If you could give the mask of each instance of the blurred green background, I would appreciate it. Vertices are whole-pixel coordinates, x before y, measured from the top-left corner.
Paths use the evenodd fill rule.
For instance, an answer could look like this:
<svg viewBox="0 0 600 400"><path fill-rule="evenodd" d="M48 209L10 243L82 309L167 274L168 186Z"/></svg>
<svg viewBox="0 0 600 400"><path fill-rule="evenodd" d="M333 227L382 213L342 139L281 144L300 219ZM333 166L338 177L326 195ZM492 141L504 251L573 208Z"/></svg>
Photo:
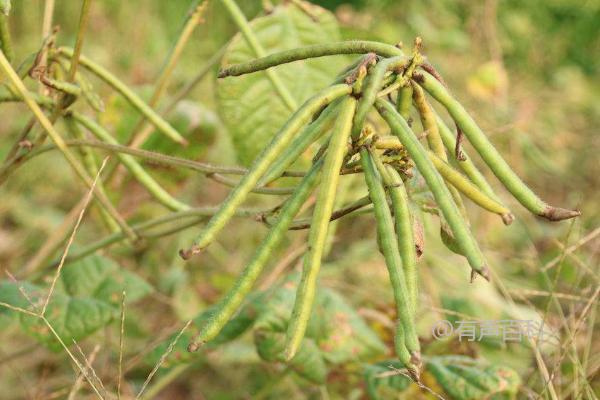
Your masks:
<svg viewBox="0 0 600 400"><path fill-rule="evenodd" d="M519 399L544 391L533 350L524 344L472 343L433 340L430 330L434 322L456 314L482 319L513 316L506 293L510 293L525 313L547 316L546 321L560 336L564 346L547 346L542 357L551 370L556 369L555 383L561 398L569 398L582 385L582 362L592 387L598 390L599 346L594 317L583 319L570 345L566 325L572 333L587 302L599 283L597 228L600 224L599 186L600 60L600 0L469 1L465 0L407 1L377 0L313 1L333 11L340 25L342 38L401 43L409 50L416 35L423 39L425 54L442 74L452 90L526 182L549 203L583 210L582 218L552 225L527 214L487 172L487 176L518 218L509 228L469 204L472 227L499 281L492 285L480 281L469 285L466 264L440 243L436 219L426 215L426 253L420 264L421 289L419 330L427 355L456 354L481 357L517 370L523 384L518 395ZM117 245L104 253L120 262L121 267L139 274L156 289L150 297L128 307L126 359L134 363L126 376L126 393L135 392L153 365L135 358L217 299L229 287L265 231L253 220L236 220L207 253L184 264L175 253L195 236L196 228L139 246ZM189 0L93 1L83 52L121 78L139 94L148 97L190 8ZM359 362L333 367L324 390L292 375L282 375L281 367L259 362L250 345L252 335L245 335L230 352L212 354L173 377L157 398L252 399L257 392L266 398L365 398ZM18 277L24 265L54 233L84 192L59 154L48 154L24 165L0 187L0 265ZM376 247L373 221L365 215L340 221L320 283L341 293L389 345L391 333L384 322L392 318L392 297L386 281L385 268ZM0 397L47 399L72 383L72 370L63 353L51 353L10 325L0 333ZM156 142L148 148L224 165L236 165L239 159L219 115L215 98L216 68L195 88L172 121L179 129L193 129L195 147L185 155ZM238 30L219 1L210 1L204 23L197 27L178 65L163 104L187 82ZM44 1L14 2L9 21L16 55L14 65L39 49ZM215 205L224 198L228 189L195 173L153 168L159 182L198 205ZM139 186L127 179L109 189L122 215L140 222L164 213ZM99 118L120 140L125 140L139 116L103 83L92 80L107 109ZM109 381L114 376L118 326L114 323L81 343L87 352L96 344L103 346L96 361L99 374ZM24 105L0 105L0 158L4 156L31 115ZM59 26L58 44L73 46L80 8L79 1L57 2L53 23ZM74 249L107 234L95 210L79 230ZM294 261L306 234L292 233L271 267L287 257ZM264 13L261 0L238 1L248 19ZM430 394L412 387L399 398L429 398ZM252 195L251 206L276 205L274 200ZM562 294L559 310L547 295L551 291ZM576 244L576 251L561 257L562 249ZM561 261L545 274L543 266ZM597 302L585 313L596 315ZM25 355L10 357L21 349Z"/></svg>

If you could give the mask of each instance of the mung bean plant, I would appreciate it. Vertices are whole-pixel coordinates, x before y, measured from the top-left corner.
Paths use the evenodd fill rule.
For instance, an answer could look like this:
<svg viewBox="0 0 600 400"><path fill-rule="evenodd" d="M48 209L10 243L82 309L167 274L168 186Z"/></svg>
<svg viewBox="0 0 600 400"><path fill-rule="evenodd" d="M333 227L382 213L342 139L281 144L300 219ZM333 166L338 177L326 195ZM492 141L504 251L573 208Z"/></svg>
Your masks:
<svg viewBox="0 0 600 400"><path fill-rule="evenodd" d="M213 339L236 312L252 288L271 253L294 223L294 217L312 192L317 191L301 278L287 329L285 359L293 359L302 343L313 306L329 226L334 216L334 204L341 174L358 173L363 175L370 198L360 206L371 204L377 231L377 243L386 263L395 300L398 319L395 341L396 354L414 378L418 379L421 362L419 342L414 323L417 297L417 252L420 246L415 243L414 223L406 187L417 171L422 176L434 198L442 221L442 238L466 258L471 270L471 279L478 275L489 280L489 270L484 256L471 231L463 203L463 197L485 210L498 215L506 225L515 218L471 161L462 147L463 140L467 140L497 178L519 203L532 213L550 221L560 221L581 215L579 211L551 206L539 198L517 175L445 84L443 78L422 54L421 41L417 38L412 54L407 55L399 47L377 42L351 41L309 46L276 53L241 64L226 66L219 73L219 79L233 79L237 76L263 71L282 64L313 58L346 54L362 55L329 86L305 102L268 143L189 248L179 252L185 260L209 246L233 216L253 188L267 185L279 178L317 139L323 143L314 156L312 165L270 223L270 230L235 283L189 346L191 352ZM456 125L456 137L432 107L432 100L442 105ZM416 110L424 129L426 146L411 126L411 107ZM377 113L386 123L386 128L376 129L369 118Z"/></svg>

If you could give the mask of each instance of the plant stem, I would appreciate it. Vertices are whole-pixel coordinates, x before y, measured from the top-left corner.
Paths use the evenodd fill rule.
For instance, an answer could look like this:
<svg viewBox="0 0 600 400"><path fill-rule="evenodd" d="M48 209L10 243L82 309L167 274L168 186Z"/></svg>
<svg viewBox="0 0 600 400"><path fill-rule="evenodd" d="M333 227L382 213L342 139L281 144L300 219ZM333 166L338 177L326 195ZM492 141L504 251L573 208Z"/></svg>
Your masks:
<svg viewBox="0 0 600 400"><path fill-rule="evenodd" d="M156 86L150 99L147 104L153 108L157 106L161 97L164 93L172 76L174 70L188 41L197 25L201 23L203 16L208 5L208 0L193 0L195 4L170 54L160 75L157 80ZM134 133L129 143L130 147L138 147L145 142L152 132L152 125L144 124L144 119L141 119L133 130Z"/></svg>
<svg viewBox="0 0 600 400"><path fill-rule="evenodd" d="M27 89L10 64L2 52L0 52L0 67L5 72L9 79L41 125L52 139L70 165L81 180L83 181L87 188L93 189L94 194L106 210L110 213L121 228L131 239L135 239L136 235L127 224L107 198L96 188L94 188L92 179L88 175L84 168L79 162L72 152L68 148L62 138L54 128L53 125L30 95Z"/></svg>
<svg viewBox="0 0 600 400"><path fill-rule="evenodd" d="M247 42L250 47L258 57L264 57L266 52L258 40L246 18L234 0L221 0L225 6ZM268 78L270 80L276 91L286 106L292 111L296 110L297 104L282 80L276 72L272 70L265 71Z"/></svg>
<svg viewBox="0 0 600 400"><path fill-rule="evenodd" d="M82 54L80 57L80 64L104 81L116 90L136 109L142 114L161 132L176 142L184 145L188 142L182 137L180 133L159 115L146 103L126 85L107 70L89 59ZM60 56L71 58L74 54L73 50L65 47L62 47L56 50Z"/></svg>
<svg viewBox="0 0 600 400"><path fill-rule="evenodd" d="M9 62L13 60L14 54L10 36L10 32L8 24L8 16L0 12L0 49L5 55Z"/></svg>
<svg viewBox="0 0 600 400"><path fill-rule="evenodd" d="M119 153L118 157L122 164L129 170L132 175L141 185L145 187L154 198L169 209L175 211L181 211L189 209L189 205L185 204L171 196L159 183L154 180L136 160L131 156ZM116 140L102 127L89 118L73 111L70 116L89 131L100 140L113 144L117 144Z"/></svg>
<svg viewBox="0 0 600 400"><path fill-rule="evenodd" d="M268 69L275 66L311 58L316 58L325 56L351 54L361 54L374 53L383 57L403 56L403 52L395 46L371 41L362 41L354 40L353 41L333 42L335 43L313 45L279 52L266 56L262 55L258 55L260 58L244 63L234 65L224 68L219 72L218 77L223 78L230 76L238 76Z"/></svg>

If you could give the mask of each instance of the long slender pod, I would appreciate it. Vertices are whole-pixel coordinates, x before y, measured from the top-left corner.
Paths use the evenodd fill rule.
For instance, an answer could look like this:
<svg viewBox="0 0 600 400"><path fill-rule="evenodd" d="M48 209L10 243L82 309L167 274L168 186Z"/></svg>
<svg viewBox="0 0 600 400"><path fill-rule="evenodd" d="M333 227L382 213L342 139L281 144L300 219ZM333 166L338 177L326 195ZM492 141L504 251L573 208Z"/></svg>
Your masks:
<svg viewBox="0 0 600 400"><path fill-rule="evenodd" d="M322 179L313 213L311 227L308 240L309 245L307 254L305 255L302 276L297 292L295 302L287 332L285 356L287 360L291 360L296 353L302 341L311 312L316 290L317 279L323 253L326 243L328 228L335 201L336 192L343 160L348 148L348 141L356 108L356 100L352 97L348 97L343 102L331 136L324 160Z"/></svg>
<svg viewBox="0 0 600 400"><path fill-rule="evenodd" d="M221 205L219 211L212 217L203 231L193 244L190 249L179 251L182 258L186 259L197 253L210 244L215 237L223 228L234 214L236 208L240 206L250 192L255 186L258 181L275 160L285 149L304 125L309 122L313 115L336 99L350 93L351 87L344 84L332 86L311 98L293 115L257 157L248 172L240 181Z"/></svg>
<svg viewBox="0 0 600 400"><path fill-rule="evenodd" d="M411 83L413 87L413 98L415 107L419 114L423 128L427 134L426 136L429 147L433 152L437 156L444 161L448 160L445 148L439 132L438 125L432 108L426 100L423 89L415 83ZM450 185L449 184L448 188L455 202L467 223L468 223L468 216L460 194L457 189Z"/></svg>
<svg viewBox="0 0 600 400"><path fill-rule="evenodd" d="M575 217L581 215L580 211L554 207L547 204L536 195L518 176L510 167L465 109L448 91L439 81L424 71L418 80L419 84L433 97L445 107L469 141L477 151L495 175L522 205L533 213L552 221L558 221Z"/></svg>
<svg viewBox="0 0 600 400"><path fill-rule="evenodd" d="M407 57L402 56L398 56L379 61L368 74L364 84L364 88L360 99L358 103L352 130L352 136L354 139L358 138L363 127L368 113L371 110L374 103L377 98L377 94L380 89L387 71L391 69L396 69L408 64L409 60Z"/></svg>
<svg viewBox="0 0 600 400"><path fill-rule="evenodd" d="M385 101L379 99L375 104L379 113L386 121L390 127L393 134L397 135L407 150L425 180L435 199L455 238L473 270L489 280L488 269L485 263L484 258L475 240L460 213L446 185L429 158L426 151L405 121L397 112L392 105Z"/></svg>
<svg viewBox="0 0 600 400"><path fill-rule="evenodd" d="M117 91L135 108L142 114L162 133L176 142L183 144L187 144L186 140L181 134L159 115L135 93L131 90L121 81L115 76L103 67L84 56L81 54L79 61L80 64L111 86ZM65 47L60 47L57 51L59 55L69 58L73 56L73 50Z"/></svg>
<svg viewBox="0 0 600 400"><path fill-rule="evenodd" d="M414 238L413 225L413 221L410 210L408 195L403 182L399 174L395 169L388 165L386 168L392 184L388 190L391 200L394 217L396 234L398 241L398 245L405 275L407 287L410 296L411 308L414 315L417 310L418 288L417 255Z"/></svg>
<svg viewBox="0 0 600 400"><path fill-rule="evenodd" d="M414 324L414 315L411 311L411 295L407 285L394 228L394 224L380 177L377 172L375 164L367 148L361 148L360 155L365 179L374 208L374 212L377 223L377 232L379 248L384 256L395 300L398 317L398 323L396 332L395 345L397 355L409 370L418 378L419 373L420 355L420 347Z"/></svg>
<svg viewBox="0 0 600 400"><path fill-rule="evenodd" d="M144 186L153 197L162 204L173 211L182 211L191 208L186 204L181 202L170 195L159 183L154 180L137 161L133 156L122 154L117 154L118 158L140 184ZM83 126L99 139L110 144L118 144L118 142L101 126L91 119L79 113L73 112L71 117Z"/></svg>
<svg viewBox="0 0 600 400"><path fill-rule="evenodd" d="M410 84L399 89L396 101L396 108L399 114L407 121L409 121L410 115L410 111L412 104L413 88Z"/></svg>
<svg viewBox="0 0 600 400"><path fill-rule="evenodd" d="M237 64L224 68L219 72L218 77L222 78L230 76L238 76L264 70L279 65L301 60L326 56L349 54L361 54L374 53L382 57L387 57L402 56L403 52L397 47L379 42L352 40L353 41L333 42L335 43L313 45L279 52L244 63Z"/></svg>
<svg viewBox="0 0 600 400"><path fill-rule="evenodd" d="M384 164L380 156L375 152L369 150L370 156L374 163L377 169L391 200L391 207L393 215L397 240L407 288L409 295L409 303L411 315L415 315L416 311L417 287L418 289L416 265L417 257L414 239L411 214L409 208L409 201L405 186L399 174L392 166Z"/></svg>
<svg viewBox="0 0 600 400"><path fill-rule="evenodd" d="M486 194L459 172L446 162L429 150L428 154L435 167L442 177L455 188L457 189L479 206L491 212L501 216L505 224L509 224L514 220L514 216L511 214L509 209Z"/></svg>
<svg viewBox="0 0 600 400"><path fill-rule="evenodd" d="M495 200L500 203L502 203L486 179L463 149L462 151L463 155L463 160L457 160L457 164L473 183L479 187L482 191ZM456 147L456 140L452 132L439 115L436 114L436 119L438 126L440 135L445 146L448 152L453 153Z"/></svg>
<svg viewBox="0 0 600 400"><path fill-rule="evenodd" d="M328 129L332 126L338 110L337 103L341 100L337 100L336 102L326 107L316 120L304 128L275 162L271 166L259 182L259 186L267 184L280 177L283 173L303 152L307 150L309 146L327 132Z"/></svg>
<svg viewBox="0 0 600 400"><path fill-rule="evenodd" d="M216 337L224 326L234 314L250 291L268 261L273 250L279 245L300 209L316 186L320 177L323 162L318 160L312 167L296 188L294 192L282 207L275 222L262 242L230 290L220 303L208 322L201 328L199 333L193 340L188 348L191 352L197 350L200 345Z"/></svg>

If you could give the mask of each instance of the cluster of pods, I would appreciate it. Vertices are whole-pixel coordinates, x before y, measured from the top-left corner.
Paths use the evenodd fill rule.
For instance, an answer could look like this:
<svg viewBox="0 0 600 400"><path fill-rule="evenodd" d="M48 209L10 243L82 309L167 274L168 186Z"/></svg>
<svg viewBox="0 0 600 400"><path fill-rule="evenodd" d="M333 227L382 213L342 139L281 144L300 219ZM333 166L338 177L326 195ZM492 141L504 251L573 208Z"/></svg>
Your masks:
<svg viewBox="0 0 600 400"><path fill-rule="evenodd" d="M405 181L411 177L410 168L417 169L431 192L439 209L443 236L466 258L472 270L472 278L478 274L488 279L488 270L483 256L465 218L461 194L483 208L500 216L507 225L514 217L493 192L490 186L460 147L464 136L499 180L525 208L536 215L555 221L578 216L580 212L553 207L545 203L522 182L461 105L449 92L440 76L421 54L418 40L411 55L405 55L399 47L376 42L347 41L336 43L310 46L282 52L222 69L218 78L223 78L257 72L282 64L310 58L344 54L361 54L358 60L341 73L331 86L306 101L291 117L256 158L248 172L231 192L191 247L180 252L184 260L200 252L213 241L248 195L257 186L265 185L286 174L286 169L315 142L322 143L309 169L301 178L293 193L283 204L270 224L270 230L227 295L221 300L210 320L203 326L189 347L191 352L216 336L241 305L273 252L293 224L296 216L313 191L318 190L310 225L307 252L304 257L302 275L287 329L285 359L292 360L301 345L311 313L329 225L334 216L334 203L340 175L347 172L362 173L369 193L368 203L372 203L377 229L378 245L386 263L395 300L398 319L395 337L395 353L414 378L418 379L421 365L420 348L414 322L417 303L417 274L416 265L418 249ZM429 104L426 93L445 108L456 124L456 137ZM410 126L409 115L412 106L418 113L425 133L427 148ZM387 124L390 132L375 132L366 118L374 109Z"/></svg>

